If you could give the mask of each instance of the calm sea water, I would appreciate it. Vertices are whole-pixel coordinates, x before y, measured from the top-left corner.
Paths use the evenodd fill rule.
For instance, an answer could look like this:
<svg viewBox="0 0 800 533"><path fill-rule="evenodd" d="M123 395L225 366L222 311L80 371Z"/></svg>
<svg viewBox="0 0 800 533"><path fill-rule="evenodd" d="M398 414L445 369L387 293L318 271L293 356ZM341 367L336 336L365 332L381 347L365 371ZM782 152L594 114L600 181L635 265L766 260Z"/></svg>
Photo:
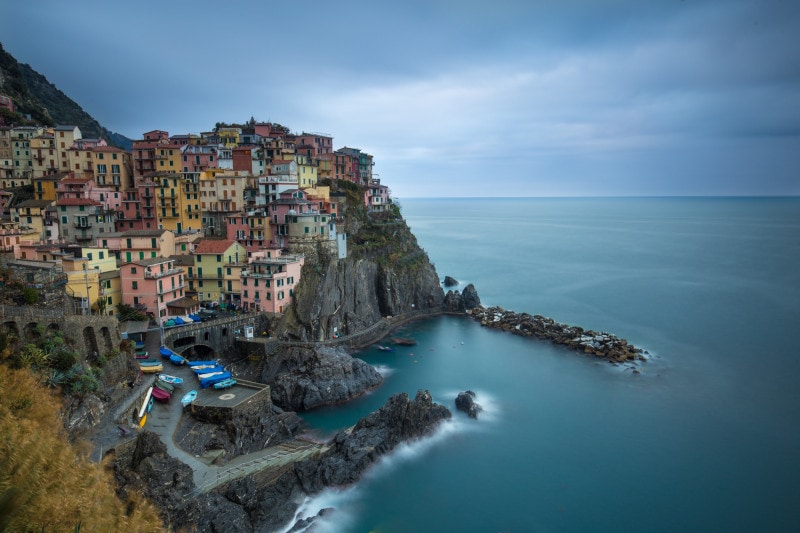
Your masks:
<svg viewBox="0 0 800 533"><path fill-rule="evenodd" d="M680 531L800 531L800 266L800 199L410 199L402 201L403 214L440 273L477 286L483 304L548 316L560 321L617 334L652 352L640 375L550 344L488 330L468 320L447 317L414 324L403 331L419 343L387 354L371 348L358 355L383 371L386 383L378 390L346 406L316 410L305 418L325 435L352 424L397 392L427 389L455 415L435 437L403 447L373 469L354 488L326 493L307 503L307 513L331 505L338 510L325 525L329 531L377 532ZM465 418L452 407L456 393L469 388L486 410L477 421Z"/></svg>

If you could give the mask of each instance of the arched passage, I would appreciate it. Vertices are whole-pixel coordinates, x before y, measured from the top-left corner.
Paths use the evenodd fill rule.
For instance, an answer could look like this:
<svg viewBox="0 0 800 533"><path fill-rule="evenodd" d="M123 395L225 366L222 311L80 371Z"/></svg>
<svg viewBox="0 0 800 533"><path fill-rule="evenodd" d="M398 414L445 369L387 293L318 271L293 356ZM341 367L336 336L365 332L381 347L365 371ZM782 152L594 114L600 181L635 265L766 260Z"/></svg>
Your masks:
<svg viewBox="0 0 800 533"><path fill-rule="evenodd" d="M83 337L84 341L85 351L89 356L93 356L95 354L99 354L99 347L94 328L88 326L83 329Z"/></svg>

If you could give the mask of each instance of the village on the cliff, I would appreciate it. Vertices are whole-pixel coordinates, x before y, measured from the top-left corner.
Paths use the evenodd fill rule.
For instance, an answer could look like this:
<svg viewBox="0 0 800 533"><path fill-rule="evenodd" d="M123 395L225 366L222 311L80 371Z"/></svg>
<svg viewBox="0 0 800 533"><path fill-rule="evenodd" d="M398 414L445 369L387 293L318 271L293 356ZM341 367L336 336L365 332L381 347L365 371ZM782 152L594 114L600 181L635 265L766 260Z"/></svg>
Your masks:
<svg viewBox="0 0 800 533"><path fill-rule="evenodd" d="M347 235L338 227L347 197L329 184L349 182L362 186L360 197L369 213L381 212L391 207L390 190L372 173L373 157L357 148L333 149L333 136L317 133L292 133L283 125L251 121L245 125L217 126L211 133L171 135L156 129L133 141L131 152L107 145L105 140L84 138L76 125L0 127L0 251L14 257L6 262L25 283L42 291L62 285L72 300L66 313L118 315L118 306L129 306L164 327L196 320L204 308L247 311L281 314L291 301L306 258L320 249L339 259L347 256Z"/></svg>

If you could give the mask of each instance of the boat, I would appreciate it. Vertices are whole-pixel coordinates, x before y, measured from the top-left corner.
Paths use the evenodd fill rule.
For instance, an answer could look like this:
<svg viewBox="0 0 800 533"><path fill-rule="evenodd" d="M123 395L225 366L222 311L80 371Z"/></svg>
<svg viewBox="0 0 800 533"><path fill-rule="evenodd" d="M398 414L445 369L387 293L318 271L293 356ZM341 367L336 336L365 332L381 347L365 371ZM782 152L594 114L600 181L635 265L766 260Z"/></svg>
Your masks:
<svg viewBox="0 0 800 533"><path fill-rule="evenodd" d="M177 365L181 365L186 364L186 359L182 356L178 354L173 354L169 356L169 358L171 363Z"/></svg>
<svg viewBox="0 0 800 533"><path fill-rule="evenodd" d="M160 388L154 387L152 393L152 397L157 400L165 403L169 401L171 397L171 393Z"/></svg>
<svg viewBox="0 0 800 533"><path fill-rule="evenodd" d="M378 348L378 350L386 352L391 352L395 351L393 347L380 345L376 348Z"/></svg>
<svg viewBox="0 0 800 533"><path fill-rule="evenodd" d="M395 337L390 338L394 344L401 345L411 346L417 344L416 340L415 340L411 338Z"/></svg>
<svg viewBox="0 0 800 533"><path fill-rule="evenodd" d="M198 379L201 380L213 377L221 374L225 372L223 368L222 370L212 371L205 373L197 374Z"/></svg>
<svg viewBox="0 0 800 533"><path fill-rule="evenodd" d="M137 361L140 366L152 366L161 365L161 362L157 360L153 359L145 359L143 360L139 360Z"/></svg>
<svg viewBox="0 0 800 533"><path fill-rule="evenodd" d="M160 374L158 377L159 380L169 383L175 386L179 386L183 384L183 378L175 376L164 374Z"/></svg>
<svg viewBox="0 0 800 533"><path fill-rule="evenodd" d="M187 365L191 367L195 367L199 366L208 365L216 366L218 361L214 360L207 360L205 361L187 361Z"/></svg>
<svg viewBox="0 0 800 533"><path fill-rule="evenodd" d="M174 352L168 348L164 346L161 346L159 350L162 357L167 358L169 358Z"/></svg>
<svg viewBox="0 0 800 533"><path fill-rule="evenodd" d="M144 349L145 345L144 341L135 341L135 343L134 345L136 350L139 350Z"/></svg>
<svg viewBox="0 0 800 533"><path fill-rule="evenodd" d="M146 352L136 352L134 355L135 359L140 360L149 358L149 353L145 351Z"/></svg>
<svg viewBox="0 0 800 533"><path fill-rule="evenodd" d="M149 400L151 399L151 395L153 387L149 387L145 396L138 414L138 417L141 419L145 414Z"/></svg>
<svg viewBox="0 0 800 533"><path fill-rule="evenodd" d="M196 375L223 371L225 370L223 366L219 365L209 366L204 366L198 367L193 367L192 370Z"/></svg>
<svg viewBox="0 0 800 533"><path fill-rule="evenodd" d="M224 380L232 377L230 372L226 371L221 373L221 374L206 378L200 380L200 388L207 388L214 385L214 384Z"/></svg>
<svg viewBox="0 0 800 533"><path fill-rule="evenodd" d="M170 393L171 394L174 392L175 388L174 386L166 382L161 381L157 379L154 383L154 387L165 391Z"/></svg>
<svg viewBox="0 0 800 533"><path fill-rule="evenodd" d="M140 371L143 373L157 373L162 371L163 369L163 365L159 363L156 365L144 366L140 366Z"/></svg>
<svg viewBox="0 0 800 533"><path fill-rule="evenodd" d="M187 393L181 398L181 402L184 407L188 405L194 401L196 399L197 395L197 391L196 390L192 390Z"/></svg>
<svg viewBox="0 0 800 533"><path fill-rule="evenodd" d="M213 384L214 389L224 389L229 388L236 384L238 382L233 378L228 378Z"/></svg>

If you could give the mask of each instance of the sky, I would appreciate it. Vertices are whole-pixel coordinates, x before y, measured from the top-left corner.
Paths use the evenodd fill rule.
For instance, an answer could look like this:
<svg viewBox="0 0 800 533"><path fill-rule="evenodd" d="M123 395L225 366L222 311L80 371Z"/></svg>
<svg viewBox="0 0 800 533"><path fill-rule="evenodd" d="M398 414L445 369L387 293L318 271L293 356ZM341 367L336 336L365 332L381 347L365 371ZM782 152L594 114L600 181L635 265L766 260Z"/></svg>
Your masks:
<svg viewBox="0 0 800 533"><path fill-rule="evenodd" d="M335 147L357 147L375 156L374 171L395 197L530 196L793 195L800 195L800 3L795 0L535 0L476 2L471 0L298 2L250 1L132 2L39 0L7 4L0 19L0 44L20 62L29 64L109 129L135 139L156 128L178 135L212 130L216 122L274 121L299 132L318 132L333 136Z"/></svg>

